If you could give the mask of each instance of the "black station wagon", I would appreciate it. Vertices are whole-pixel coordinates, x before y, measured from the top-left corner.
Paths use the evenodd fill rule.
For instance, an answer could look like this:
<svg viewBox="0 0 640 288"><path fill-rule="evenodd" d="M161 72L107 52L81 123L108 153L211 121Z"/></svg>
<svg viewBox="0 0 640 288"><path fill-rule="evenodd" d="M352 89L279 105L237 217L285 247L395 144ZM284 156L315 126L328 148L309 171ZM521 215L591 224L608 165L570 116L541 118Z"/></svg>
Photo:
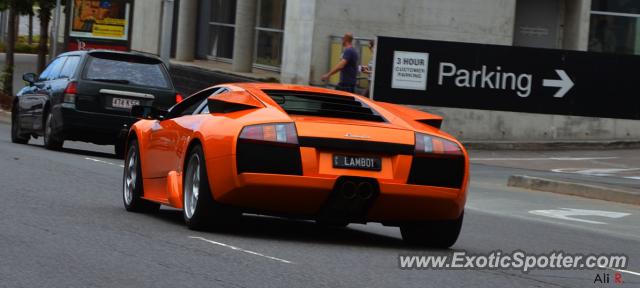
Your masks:
<svg viewBox="0 0 640 288"><path fill-rule="evenodd" d="M62 54L54 59L40 75L25 73L22 78L28 83L15 97L12 112L12 142L26 144L31 137L43 136L45 148L53 150L61 149L65 140L90 142L103 145L115 145L115 155L122 156L124 136L123 131L137 120L129 115L131 108L137 105L152 106L162 109L167 109L182 100L182 96L176 92L165 64L158 57L141 54L100 50L76 51Z"/></svg>

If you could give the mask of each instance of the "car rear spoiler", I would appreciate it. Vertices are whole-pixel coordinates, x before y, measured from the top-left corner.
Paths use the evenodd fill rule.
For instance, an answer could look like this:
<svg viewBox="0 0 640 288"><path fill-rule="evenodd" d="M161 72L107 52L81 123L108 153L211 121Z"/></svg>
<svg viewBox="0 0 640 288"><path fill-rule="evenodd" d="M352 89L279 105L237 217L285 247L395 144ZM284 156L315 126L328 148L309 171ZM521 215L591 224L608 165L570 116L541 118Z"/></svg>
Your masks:
<svg viewBox="0 0 640 288"><path fill-rule="evenodd" d="M418 122L435 128L440 129L444 118L440 116L436 115L399 105L385 102L375 102L376 104L389 111L392 112L399 117L405 120L410 120Z"/></svg>
<svg viewBox="0 0 640 288"><path fill-rule="evenodd" d="M256 99L251 95L243 91L232 91L230 92L224 93L212 96L208 98L208 105L210 113L228 113L245 110L259 108L263 108L264 106L260 101Z"/></svg>

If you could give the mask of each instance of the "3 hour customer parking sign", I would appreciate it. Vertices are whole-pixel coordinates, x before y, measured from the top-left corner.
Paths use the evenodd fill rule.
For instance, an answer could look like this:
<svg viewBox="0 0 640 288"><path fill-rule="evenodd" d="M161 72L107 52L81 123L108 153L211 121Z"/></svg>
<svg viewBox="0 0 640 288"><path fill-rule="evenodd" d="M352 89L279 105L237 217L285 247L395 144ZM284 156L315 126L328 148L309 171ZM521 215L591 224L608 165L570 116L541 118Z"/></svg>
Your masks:
<svg viewBox="0 0 640 288"><path fill-rule="evenodd" d="M631 97L637 94L637 71L640 66L640 56L536 48L414 39L378 36L372 90L374 100L401 104L534 113L627 119L640 119L640 97Z"/></svg>
<svg viewBox="0 0 640 288"><path fill-rule="evenodd" d="M429 53L424 53L400 51L395 51L394 54L393 70L392 75L392 88L397 89L405 89L426 91L427 85L427 78L429 57Z"/></svg>

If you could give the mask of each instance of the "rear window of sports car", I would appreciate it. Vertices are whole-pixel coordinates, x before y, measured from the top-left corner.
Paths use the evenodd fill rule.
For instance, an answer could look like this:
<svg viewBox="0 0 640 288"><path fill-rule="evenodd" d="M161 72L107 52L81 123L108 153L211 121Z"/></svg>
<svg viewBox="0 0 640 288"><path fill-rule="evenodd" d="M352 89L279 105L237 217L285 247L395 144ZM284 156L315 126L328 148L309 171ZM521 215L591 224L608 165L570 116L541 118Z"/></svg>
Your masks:
<svg viewBox="0 0 640 288"><path fill-rule="evenodd" d="M164 67L161 61L147 57L122 55L111 53L93 53L90 57L84 73L84 78L89 80L119 83L160 88L172 88Z"/></svg>
<svg viewBox="0 0 640 288"><path fill-rule="evenodd" d="M353 97L320 93L284 90L263 90L263 92L269 96L288 113L292 115L305 115L349 119L379 122L386 122L384 118L376 111L364 103Z"/></svg>

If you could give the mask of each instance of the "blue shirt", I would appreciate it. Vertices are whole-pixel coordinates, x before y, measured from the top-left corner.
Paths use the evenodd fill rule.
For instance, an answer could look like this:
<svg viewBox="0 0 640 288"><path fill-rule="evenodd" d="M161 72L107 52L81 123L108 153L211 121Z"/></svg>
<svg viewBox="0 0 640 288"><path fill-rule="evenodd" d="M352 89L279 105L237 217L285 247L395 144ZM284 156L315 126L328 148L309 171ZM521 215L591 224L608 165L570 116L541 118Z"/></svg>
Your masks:
<svg viewBox="0 0 640 288"><path fill-rule="evenodd" d="M342 54L342 59L346 60L347 63L340 73L340 81L339 85L346 86L352 86L356 85L357 79L358 67L358 63L359 57L357 52L353 46L344 50Z"/></svg>

